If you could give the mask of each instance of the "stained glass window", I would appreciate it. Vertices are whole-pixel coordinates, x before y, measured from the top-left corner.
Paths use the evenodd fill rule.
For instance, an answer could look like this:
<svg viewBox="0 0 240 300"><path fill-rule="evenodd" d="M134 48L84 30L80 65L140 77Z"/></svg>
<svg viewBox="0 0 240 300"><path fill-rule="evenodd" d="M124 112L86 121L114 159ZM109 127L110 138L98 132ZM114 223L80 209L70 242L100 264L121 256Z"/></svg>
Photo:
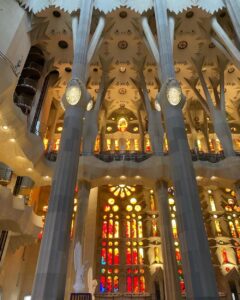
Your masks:
<svg viewBox="0 0 240 300"><path fill-rule="evenodd" d="M181 254L179 246L178 233L177 228L177 224L175 216L176 209L174 197L174 191L172 187L171 186L168 190L169 196L169 200L168 198L170 212L171 218L172 229L174 242L175 248L175 253L178 269L179 282L181 291L182 294L186 293L185 292L185 286L183 273L182 266L182 261Z"/></svg>
<svg viewBox="0 0 240 300"><path fill-rule="evenodd" d="M121 263L121 267L125 265L125 274L124 278L126 283L125 290L130 293L144 293L146 290L144 266L144 245L142 240L144 237L144 230L143 226L144 222L143 217L143 200L132 196L136 191L136 187L133 187L122 184L121 185L108 187L108 193L110 192L111 196L102 203L101 232L101 238L102 242L101 247L101 255L100 282L99 293L115 293L119 292L119 266ZM152 226L154 232L153 236L157 236L158 233L156 216L154 216ZM154 198L152 194L151 207L155 209ZM120 243L123 250L120 256ZM121 214L119 214L120 208L121 210ZM159 252L155 255L159 256Z"/></svg>

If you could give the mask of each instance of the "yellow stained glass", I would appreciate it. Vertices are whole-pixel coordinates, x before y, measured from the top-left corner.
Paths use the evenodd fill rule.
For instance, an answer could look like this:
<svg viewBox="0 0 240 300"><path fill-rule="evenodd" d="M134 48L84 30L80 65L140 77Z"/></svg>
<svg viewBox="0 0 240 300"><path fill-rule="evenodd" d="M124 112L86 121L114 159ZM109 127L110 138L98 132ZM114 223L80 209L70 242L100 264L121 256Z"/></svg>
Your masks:
<svg viewBox="0 0 240 300"><path fill-rule="evenodd" d="M142 208L141 207L140 205L136 205L135 207L135 211L140 212Z"/></svg>
<svg viewBox="0 0 240 300"><path fill-rule="evenodd" d="M120 211L119 210L119 206L118 205L114 205L113 208L112 208L114 212Z"/></svg>
<svg viewBox="0 0 240 300"><path fill-rule="evenodd" d="M133 208L132 205L127 205L126 210L130 212L134 209Z"/></svg>
<svg viewBox="0 0 240 300"><path fill-rule="evenodd" d="M130 203L134 205L135 204L137 203L137 199L135 198L131 198L130 201Z"/></svg>
<svg viewBox="0 0 240 300"><path fill-rule="evenodd" d="M108 200L108 204L113 205L115 202L116 201L112 198L111 198L109 199Z"/></svg>

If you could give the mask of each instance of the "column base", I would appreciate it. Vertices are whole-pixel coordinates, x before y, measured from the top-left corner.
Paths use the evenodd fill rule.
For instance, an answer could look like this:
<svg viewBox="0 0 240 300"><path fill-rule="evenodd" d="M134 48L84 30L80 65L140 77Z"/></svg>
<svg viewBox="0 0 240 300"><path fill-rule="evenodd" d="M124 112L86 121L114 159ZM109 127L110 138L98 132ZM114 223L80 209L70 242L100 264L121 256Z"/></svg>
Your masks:
<svg viewBox="0 0 240 300"><path fill-rule="evenodd" d="M92 300L92 294L88 293L72 293L71 296L70 300Z"/></svg>

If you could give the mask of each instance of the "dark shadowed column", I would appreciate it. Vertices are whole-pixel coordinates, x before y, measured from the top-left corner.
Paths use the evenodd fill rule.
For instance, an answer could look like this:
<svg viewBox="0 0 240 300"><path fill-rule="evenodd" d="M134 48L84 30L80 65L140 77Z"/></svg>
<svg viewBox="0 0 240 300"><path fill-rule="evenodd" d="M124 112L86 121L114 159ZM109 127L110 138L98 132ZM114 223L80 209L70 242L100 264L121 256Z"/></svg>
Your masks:
<svg viewBox="0 0 240 300"><path fill-rule="evenodd" d="M154 6L158 37L160 62L159 67L160 68L162 85L160 97L164 118L169 147L170 169L176 196L177 218L179 233L179 238L185 278L187 299L203 300L212 299L218 299L215 278L211 261L210 252L202 217L200 204L194 170L187 140L182 112L182 103L175 105L170 104L168 96L167 98L168 81L175 78L174 65L171 41L168 23L167 9L165 0L154 0ZM183 96L181 101L183 103Z"/></svg>
<svg viewBox="0 0 240 300"><path fill-rule="evenodd" d="M73 207L74 191L77 178L80 146L82 119L84 114L84 98L83 101L75 105L68 105L66 109L62 137L54 174L48 212L36 271L32 296L33 300L63 300L64 296L67 268L69 244L70 242L70 231ZM80 19L76 36L73 67L73 78L79 80L84 84L86 83L87 55L89 40L89 36L93 7L93 0L83 1ZM86 92L82 97L86 97Z"/></svg>
<svg viewBox="0 0 240 300"><path fill-rule="evenodd" d="M166 182L162 181L156 184L155 190L157 201L159 213L159 220L161 239L161 243L163 260L164 268L163 270L164 274L164 278L165 296L167 300L176 300L181 299L180 286L178 280L177 266L176 262L175 253L175 249L173 240L173 236L170 216L168 200L168 186Z"/></svg>

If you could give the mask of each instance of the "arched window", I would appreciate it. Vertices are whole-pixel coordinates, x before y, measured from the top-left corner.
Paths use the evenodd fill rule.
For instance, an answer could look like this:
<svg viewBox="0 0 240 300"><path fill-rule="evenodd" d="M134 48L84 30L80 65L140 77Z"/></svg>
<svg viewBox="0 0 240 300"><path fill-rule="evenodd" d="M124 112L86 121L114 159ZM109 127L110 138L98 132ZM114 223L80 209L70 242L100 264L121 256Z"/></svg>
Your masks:
<svg viewBox="0 0 240 300"><path fill-rule="evenodd" d="M146 267L146 262L144 240L144 212L145 202L142 198L141 193L142 187L133 187L122 184L117 186L105 186L103 195L100 199L100 223L101 232L100 236L101 240L100 261L100 284L98 293L119 293L121 285L121 292L137 294L146 292L146 281L145 277ZM152 229L156 231L156 236L158 233L156 216L152 218L153 224ZM155 256L158 263L160 262L158 249L156 246ZM151 205L155 207L155 202ZM119 275L121 271L121 278Z"/></svg>

